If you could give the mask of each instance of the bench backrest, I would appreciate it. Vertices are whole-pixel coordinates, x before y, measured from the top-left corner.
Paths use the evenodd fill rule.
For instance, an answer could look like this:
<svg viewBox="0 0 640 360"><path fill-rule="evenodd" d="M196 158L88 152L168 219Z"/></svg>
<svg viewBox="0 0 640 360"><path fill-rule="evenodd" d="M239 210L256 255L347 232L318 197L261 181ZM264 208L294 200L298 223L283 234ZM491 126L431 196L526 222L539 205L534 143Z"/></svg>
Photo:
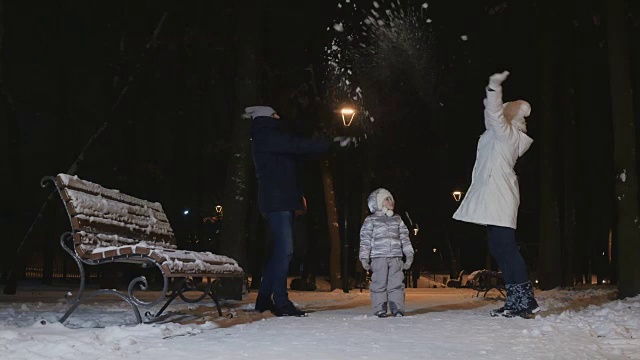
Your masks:
<svg viewBox="0 0 640 360"><path fill-rule="evenodd" d="M63 200L70 219L73 232L75 248L79 256L86 257L96 248L105 248L129 245L136 245L143 242L150 246L175 249L175 236L167 217L161 205L156 202L151 202L121 193L117 190L108 189L96 184L65 174L58 174L55 179L55 183Z"/></svg>

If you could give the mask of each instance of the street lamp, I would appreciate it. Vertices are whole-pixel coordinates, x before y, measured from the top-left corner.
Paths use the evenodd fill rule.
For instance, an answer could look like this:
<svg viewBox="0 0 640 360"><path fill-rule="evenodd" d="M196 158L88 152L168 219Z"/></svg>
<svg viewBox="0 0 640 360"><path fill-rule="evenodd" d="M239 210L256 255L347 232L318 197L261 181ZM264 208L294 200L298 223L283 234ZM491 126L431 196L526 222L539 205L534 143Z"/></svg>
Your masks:
<svg viewBox="0 0 640 360"><path fill-rule="evenodd" d="M344 127L349 127L351 124L354 118L356 112L354 109L350 108L342 108L340 111L342 118Z"/></svg>
<svg viewBox="0 0 640 360"><path fill-rule="evenodd" d="M413 228L414 234L414 236L417 236L419 231L419 227L418 224L415 224L415 227Z"/></svg>
<svg viewBox="0 0 640 360"><path fill-rule="evenodd" d="M447 241L451 256L451 267L450 278L452 278L458 274L458 264L459 248L456 248L457 251L455 253L452 246L449 231L447 231L448 235L447 236ZM453 197L456 202L460 202L463 194L463 192L457 190L452 192ZM453 221L452 219L449 219L447 226Z"/></svg>
<svg viewBox="0 0 640 360"><path fill-rule="evenodd" d="M344 178L343 183L343 215L342 258L342 286L344 294L349 292L348 270L349 262L349 229L348 225L349 209L348 193L350 158L349 144L348 143L344 153L343 160L344 165L343 174ZM344 107L339 110L345 129L348 129L351 125L355 117L356 111L352 108L348 107Z"/></svg>

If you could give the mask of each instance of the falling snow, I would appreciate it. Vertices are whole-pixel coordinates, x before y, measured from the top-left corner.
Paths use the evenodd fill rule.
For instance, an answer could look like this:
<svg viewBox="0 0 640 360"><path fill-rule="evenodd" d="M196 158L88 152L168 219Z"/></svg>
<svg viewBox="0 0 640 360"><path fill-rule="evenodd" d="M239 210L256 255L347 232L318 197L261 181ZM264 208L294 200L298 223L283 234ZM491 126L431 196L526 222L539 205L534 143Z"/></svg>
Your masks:
<svg viewBox="0 0 640 360"><path fill-rule="evenodd" d="M619 174L618 177L623 183L626 182L626 169L624 169L623 168L622 173Z"/></svg>

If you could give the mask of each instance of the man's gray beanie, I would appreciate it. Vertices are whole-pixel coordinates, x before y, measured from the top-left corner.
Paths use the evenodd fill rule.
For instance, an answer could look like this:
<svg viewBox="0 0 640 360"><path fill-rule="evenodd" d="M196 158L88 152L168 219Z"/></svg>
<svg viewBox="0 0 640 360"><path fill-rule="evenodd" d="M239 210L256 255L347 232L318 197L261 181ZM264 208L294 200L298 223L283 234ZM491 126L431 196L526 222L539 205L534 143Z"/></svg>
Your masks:
<svg viewBox="0 0 640 360"><path fill-rule="evenodd" d="M251 106L253 107L249 107L245 108L245 113L253 119L257 117L273 117L271 116L277 112L272 108L267 106Z"/></svg>

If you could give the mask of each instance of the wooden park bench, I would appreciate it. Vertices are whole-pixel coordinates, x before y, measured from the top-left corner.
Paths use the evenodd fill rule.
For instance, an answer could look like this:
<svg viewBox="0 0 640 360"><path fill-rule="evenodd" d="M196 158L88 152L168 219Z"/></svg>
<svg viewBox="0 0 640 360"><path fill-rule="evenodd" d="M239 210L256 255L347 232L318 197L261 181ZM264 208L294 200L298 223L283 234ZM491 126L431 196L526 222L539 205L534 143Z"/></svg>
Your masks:
<svg viewBox="0 0 640 360"><path fill-rule="evenodd" d="M465 287L473 289L477 291L476 297L479 297L480 292L484 292L483 298L487 296L486 295L490 290L495 289L499 291L502 296L505 296L505 292L506 290L504 280L501 272L499 272L488 270L480 270L472 272L468 277Z"/></svg>
<svg viewBox="0 0 640 360"><path fill-rule="evenodd" d="M148 311L144 314L149 321L158 318L171 302L179 296L184 302L194 303L210 297L216 305L218 314L223 316L213 285L218 279L226 277L244 277L243 269L231 258L210 253L177 250L174 233L161 204L136 198L66 174L60 174L55 177L45 177L42 181L43 188L51 181L55 186L63 202L71 224L71 231L61 235L60 243L63 248L77 263L80 273L80 288L74 299L68 299L70 307L59 321L63 324L82 302L95 296L107 294L116 295L131 306L138 323L143 323L138 307L151 308L164 301L164 305L155 313ZM86 275L82 264L99 265L107 263L129 263L138 264L145 268L157 268L163 279L163 286L159 296L153 301L142 301L134 295L135 290L148 290L148 280L143 276L137 277L130 282L126 293L111 289L102 289L84 294ZM196 298L190 298L184 294L189 291L202 291ZM203 278L200 286L194 278Z"/></svg>

